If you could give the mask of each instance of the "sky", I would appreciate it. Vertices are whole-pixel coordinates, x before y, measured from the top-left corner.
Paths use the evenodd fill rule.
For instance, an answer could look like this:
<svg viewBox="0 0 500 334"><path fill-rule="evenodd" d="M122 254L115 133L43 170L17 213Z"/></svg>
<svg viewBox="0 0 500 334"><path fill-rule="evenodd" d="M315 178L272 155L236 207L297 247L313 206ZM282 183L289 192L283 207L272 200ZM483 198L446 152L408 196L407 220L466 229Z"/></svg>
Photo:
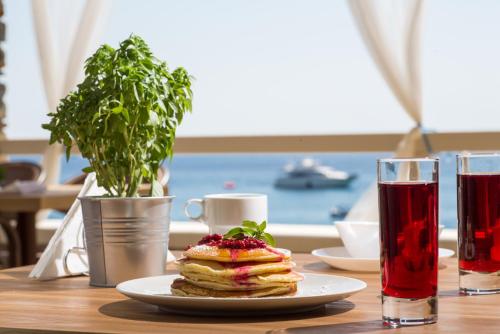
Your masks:
<svg viewBox="0 0 500 334"><path fill-rule="evenodd" d="M193 113L186 118L178 130L178 136L365 133L406 132L413 123L399 105L375 67L360 37L345 0L317 0L186 0L180 1L166 0L115 0L99 42L115 46L132 33L142 35L158 58L166 60L171 68L183 66L195 77ZM428 129L438 131L500 131L500 19L500 0L435 0L425 2L424 11L422 52L424 124ZM39 126L46 120L47 111L33 28L30 0L5 0L7 39L3 46L7 61L5 75L0 79L7 83L7 134L9 138L48 138L48 133Z"/></svg>

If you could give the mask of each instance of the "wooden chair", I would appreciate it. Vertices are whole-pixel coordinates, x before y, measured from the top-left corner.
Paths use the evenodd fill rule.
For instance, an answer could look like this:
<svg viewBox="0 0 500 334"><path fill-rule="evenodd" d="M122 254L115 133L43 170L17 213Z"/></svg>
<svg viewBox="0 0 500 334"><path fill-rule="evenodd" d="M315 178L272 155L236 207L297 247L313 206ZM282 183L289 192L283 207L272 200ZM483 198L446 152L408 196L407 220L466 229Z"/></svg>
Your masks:
<svg viewBox="0 0 500 334"><path fill-rule="evenodd" d="M40 165L30 162L5 162L0 164L0 186L6 186L15 181L40 181L43 177L42 169ZM16 219L16 217L5 213L0 213L0 226L5 233L8 242L9 260L8 266L19 266L21 263L21 245L19 236L14 226L12 225L12 221Z"/></svg>
<svg viewBox="0 0 500 334"><path fill-rule="evenodd" d="M40 181L43 176L42 170L41 166L35 163L29 162L4 162L0 164L0 174L4 175L0 179L0 187L6 186L16 181Z"/></svg>

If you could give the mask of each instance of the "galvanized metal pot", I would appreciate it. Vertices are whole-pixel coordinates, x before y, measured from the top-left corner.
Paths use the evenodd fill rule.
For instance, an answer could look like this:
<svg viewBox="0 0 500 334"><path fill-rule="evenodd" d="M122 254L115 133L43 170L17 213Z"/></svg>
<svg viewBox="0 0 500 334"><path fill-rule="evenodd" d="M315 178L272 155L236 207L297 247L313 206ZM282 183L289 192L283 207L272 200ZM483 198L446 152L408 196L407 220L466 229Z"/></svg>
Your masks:
<svg viewBox="0 0 500 334"><path fill-rule="evenodd" d="M173 197L168 196L164 197L111 198L101 197L81 197L82 211L89 264L90 286L113 287L121 282L131 279L148 276L161 275L165 273L166 257L168 249L168 243L170 219L170 213Z"/></svg>

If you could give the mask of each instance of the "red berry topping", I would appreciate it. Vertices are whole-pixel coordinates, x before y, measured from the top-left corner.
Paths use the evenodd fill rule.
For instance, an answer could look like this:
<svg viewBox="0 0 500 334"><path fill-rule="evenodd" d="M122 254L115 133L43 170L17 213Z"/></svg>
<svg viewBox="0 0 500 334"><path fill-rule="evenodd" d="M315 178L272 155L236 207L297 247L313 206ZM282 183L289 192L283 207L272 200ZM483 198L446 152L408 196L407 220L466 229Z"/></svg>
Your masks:
<svg viewBox="0 0 500 334"><path fill-rule="evenodd" d="M220 244L218 248L239 249L249 249L264 248L266 247L266 243L261 240L251 237L245 237L241 239L223 239Z"/></svg>
<svg viewBox="0 0 500 334"><path fill-rule="evenodd" d="M223 239L223 236L219 234L213 234L203 237L198 243L198 245L210 244L211 243L216 242L216 243Z"/></svg>
<svg viewBox="0 0 500 334"><path fill-rule="evenodd" d="M246 236L240 239L230 238L225 240L222 235L218 234L212 234L206 236L199 241L198 244L199 245L215 246L219 248L232 249L247 249L266 248L266 244L264 241L251 237Z"/></svg>

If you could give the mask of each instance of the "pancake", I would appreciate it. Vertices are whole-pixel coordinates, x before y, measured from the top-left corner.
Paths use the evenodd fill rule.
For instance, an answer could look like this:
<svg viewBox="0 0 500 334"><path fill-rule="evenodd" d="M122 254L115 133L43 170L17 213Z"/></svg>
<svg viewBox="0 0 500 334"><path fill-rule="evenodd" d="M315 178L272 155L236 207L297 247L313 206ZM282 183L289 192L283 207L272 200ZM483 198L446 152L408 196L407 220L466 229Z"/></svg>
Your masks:
<svg viewBox="0 0 500 334"><path fill-rule="evenodd" d="M184 256L190 259L204 260L208 260L222 262L247 262L251 261L260 262L269 262L288 261L290 258L290 251L286 250L278 249L269 246L265 248L243 249L239 249L219 248L216 246L211 246L204 244L206 245L197 245L190 248L183 253Z"/></svg>
<svg viewBox="0 0 500 334"><path fill-rule="evenodd" d="M171 286L171 290L172 294L177 296L200 297L236 298L253 298L277 295L280 295L292 293L296 291L297 287L295 283L291 283L286 285L246 291L226 291L210 289L195 285L183 279L176 279Z"/></svg>
<svg viewBox="0 0 500 334"><path fill-rule="evenodd" d="M206 288L211 290L224 291L251 291L263 289L267 288L282 287L290 285L292 283L262 283L258 284L248 283L242 284L235 282L219 282L199 280L193 280L185 276L185 280L193 285L200 287Z"/></svg>
<svg viewBox="0 0 500 334"><path fill-rule="evenodd" d="M237 276L233 278L223 278L196 274L184 275L185 280L194 285L210 289L226 291L238 291L253 290L274 287L287 286L292 283L295 283L303 279L302 275L289 271L288 272L274 273L252 276Z"/></svg>
<svg viewBox="0 0 500 334"><path fill-rule="evenodd" d="M252 276L269 273L288 271L295 267L295 263L290 261L270 262L241 262L233 263L188 259L184 258L177 261L176 263L180 272L188 275L193 274L197 274L209 276L216 278L223 278L234 277L243 275Z"/></svg>

